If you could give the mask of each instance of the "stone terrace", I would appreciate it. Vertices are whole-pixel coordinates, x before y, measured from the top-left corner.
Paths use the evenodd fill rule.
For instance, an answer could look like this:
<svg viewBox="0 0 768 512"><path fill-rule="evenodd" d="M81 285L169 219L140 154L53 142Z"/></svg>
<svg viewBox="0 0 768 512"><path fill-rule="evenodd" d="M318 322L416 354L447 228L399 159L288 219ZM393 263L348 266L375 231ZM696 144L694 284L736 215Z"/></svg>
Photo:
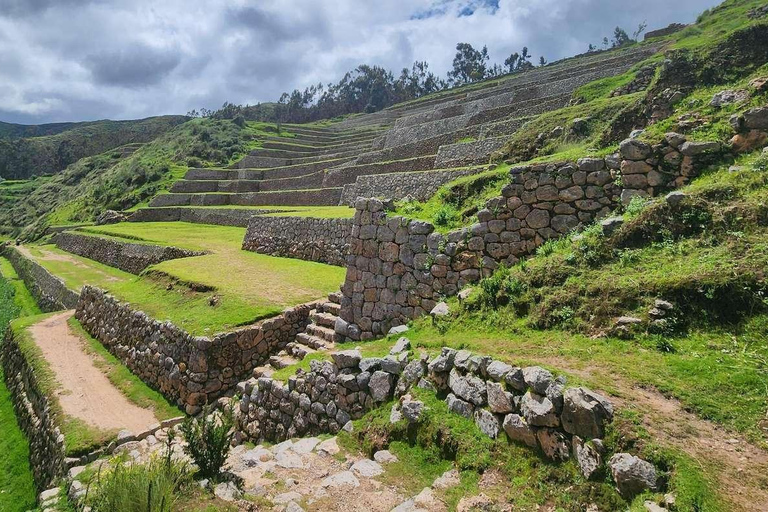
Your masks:
<svg viewBox="0 0 768 512"><path fill-rule="evenodd" d="M245 224L249 218L270 207L351 205L358 196L425 199L436 192L439 187L457 177L482 171L491 158L524 123L540 114L566 106L575 89L594 80L623 73L658 50L658 46L644 45L638 47L579 57L527 72L432 95L371 114L354 115L338 123L326 125L284 125L293 137L265 137L259 147L230 169L190 169L183 180L176 182L169 193L156 196L148 208L140 211L134 220L215 218L217 222ZM202 207L218 212L201 214Z"/></svg>

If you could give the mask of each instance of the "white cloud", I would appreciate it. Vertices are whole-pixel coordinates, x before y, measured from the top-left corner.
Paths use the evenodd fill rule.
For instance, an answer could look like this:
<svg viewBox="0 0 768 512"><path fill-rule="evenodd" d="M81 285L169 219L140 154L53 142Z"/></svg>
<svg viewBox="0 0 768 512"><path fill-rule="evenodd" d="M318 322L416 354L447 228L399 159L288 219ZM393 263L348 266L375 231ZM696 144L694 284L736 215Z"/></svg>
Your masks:
<svg viewBox="0 0 768 512"><path fill-rule="evenodd" d="M487 44L492 60L497 62L526 45L537 60L541 54L551 61L585 51L589 43L597 43L618 24L630 31L644 19L652 29L674 22L689 22L717 0L650 0L630 3L619 0L498 0L498 9L492 0L435 0L362 2L358 0L287 0L211 2L200 0L122 0L0 0L0 120L31 123L108 118L131 118L170 113L183 113L195 107L217 108L225 101L244 103L275 100L284 91L338 80L344 72L362 63L377 64L397 72L417 60L427 60L432 70L443 76L450 67L456 42L468 42L479 48ZM473 15L458 15L470 5ZM414 14L431 12L430 16L414 19Z"/></svg>

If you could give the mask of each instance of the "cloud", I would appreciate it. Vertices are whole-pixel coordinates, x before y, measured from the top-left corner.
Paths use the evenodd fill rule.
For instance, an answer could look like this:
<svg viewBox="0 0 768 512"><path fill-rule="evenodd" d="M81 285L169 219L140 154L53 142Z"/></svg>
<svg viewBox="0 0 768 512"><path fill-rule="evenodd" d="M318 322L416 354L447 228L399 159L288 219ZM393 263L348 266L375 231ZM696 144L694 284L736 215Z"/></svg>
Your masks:
<svg viewBox="0 0 768 512"><path fill-rule="evenodd" d="M542 55L551 61L585 51L590 43L597 44L618 25L630 32L646 18L650 30L675 22L691 22L699 12L716 4L718 0L649 0L629 3L618 0L396 0L375 3L356 0L232 0L225 2L189 0L0 0L0 121L35 123L110 118L125 119L184 112L200 107L217 108L225 102L252 103L276 100L282 92L339 80L344 73L362 63L382 66L396 73L416 60L428 61L431 71L443 76L449 70L457 42L467 42L479 48L486 44L493 62L502 62L509 54L527 45L536 60Z"/></svg>

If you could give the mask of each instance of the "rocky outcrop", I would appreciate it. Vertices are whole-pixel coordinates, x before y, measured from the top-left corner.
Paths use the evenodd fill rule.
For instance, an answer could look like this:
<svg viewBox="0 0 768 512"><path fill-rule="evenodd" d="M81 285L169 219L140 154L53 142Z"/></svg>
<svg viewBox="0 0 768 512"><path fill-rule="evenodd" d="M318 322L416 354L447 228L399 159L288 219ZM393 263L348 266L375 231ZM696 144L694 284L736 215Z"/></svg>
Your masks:
<svg viewBox="0 0 768 512"><path fill-rule="evenodd" d="M66 472L64 438L56 424L56 418L49 399L41 390L34 371L19 346L10 327L6 332L0 353L0 358L5 378L5 383L10 393L17 421L29 443L30 463L36 488L40 491L50 488Z"/></svg>
<svg viewBox="0 0 768 512"><path fill-rule="evenodd" d="M137 275L150 266L167 260L204 255L206 252L188 250L170 246L163 246L125 242L113 239L70 232L56 234L54 241L59 248L67 252L85 257L115 268Z"/></svg>
<svg viewBox="0 0 768 512"><path fill-rule="evenodd" d="M259 216L251 218L243 243L243 249L263 254L321 262L339 266L344 265L352 228L352 219L321 219L302 217L274 217Z"/></svg>
<svg viewBox="0 0 768 512"><path fill-rule="evenodd" d="M86 285L82 292L74 315L87 331L117 357L137 376L171 400L186 408L187 413L195 415L205 403L210 403L230 390L253 370L302 332L308 323L311 304L300 305L286 310L280 315L237 330L208 337L193 336L169 322L160 322L95 288Z"/></svg>

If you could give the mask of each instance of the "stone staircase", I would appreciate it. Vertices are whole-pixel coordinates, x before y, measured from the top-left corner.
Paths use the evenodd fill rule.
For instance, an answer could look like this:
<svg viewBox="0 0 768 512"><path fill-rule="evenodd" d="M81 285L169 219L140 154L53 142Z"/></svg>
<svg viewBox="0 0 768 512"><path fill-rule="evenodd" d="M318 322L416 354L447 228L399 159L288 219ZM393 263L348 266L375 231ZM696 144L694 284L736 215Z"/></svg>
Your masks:
<svg viewBox="0 0 768 512"><path fill-rule="evenodd" d="M315 309L310 312L310 321L304 332L298 334L293 342L288 343L283 350L269 358L268 362L263 366L255 368L253 373L255 377L266 376L271 376L274 371L296 364L309 354L319 351L334 351L337 338L335 331L335 325L340 311L341 291L329 294L327 301L317 303Z"/></svg>

